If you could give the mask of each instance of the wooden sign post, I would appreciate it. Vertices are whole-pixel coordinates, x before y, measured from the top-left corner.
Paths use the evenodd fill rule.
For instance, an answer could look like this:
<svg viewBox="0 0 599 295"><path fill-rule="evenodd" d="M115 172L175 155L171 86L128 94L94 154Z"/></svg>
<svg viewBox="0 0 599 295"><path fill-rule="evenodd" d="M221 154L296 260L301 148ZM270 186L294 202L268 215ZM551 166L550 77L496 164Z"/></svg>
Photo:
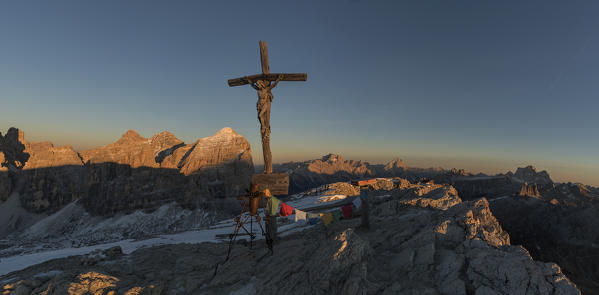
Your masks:
<svg viewBox="0 0 599 295"><path fill-rule="evenodd" d="M252 184L258 184L260 190L268 189L274 195L288 195L289 179L289 174L284 174L252 174Z"/></svg>

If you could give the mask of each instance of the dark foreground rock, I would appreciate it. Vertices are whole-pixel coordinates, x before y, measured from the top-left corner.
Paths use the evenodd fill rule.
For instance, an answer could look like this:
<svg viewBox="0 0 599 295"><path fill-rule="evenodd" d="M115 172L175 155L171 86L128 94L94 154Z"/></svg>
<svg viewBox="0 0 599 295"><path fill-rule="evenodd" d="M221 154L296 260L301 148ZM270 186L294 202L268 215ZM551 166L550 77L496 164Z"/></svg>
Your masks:
<svg viewBox="0 0 599 295"><path fill-rule="evenodd" d="M599 294L599 195L596 189L582 184L564 183L554 183L546 171L538 171L531 166L516 169L515 173L510 172L494 176L472 175L463 171L453 170L435 178L435 182L450 184L456 188L463 199L471 200L486 196L490 201L492 211L504 229L509 232L513 242L527 248L534 259L557 262L572 281L586 294Z"/></svg>
<svg viewBox="0 0 599 295"><path fill-rule="evenodd" d="M491 206L493 212L500 221L502 225L510 234L514 243L520 244L529 249L533 259L558 262L570 279L575 282L584 294L599 294L599 208L592 206L579 207L573 206L566 206L536 198L511 197L492 201Z"/></svg>
<svg viewBox="0 0 599 295"><path fill-rule="evenodd" d="M118 248L100 252L50 261L1 277L0 281L5 281L0 292L14 292L18 294L170 294L581 294L556 263L534 261L524 247L511 245L509 235L505 232L492 214L486 199L462 202L453 187L438 185L406 185L401 188L370 192L371 208L371 230L359 228L359 219L344 220L327 228L320 224L312 228L284 237L276 247L274 255L270 254L263 243L259 243L251 250L241 245L235 245L230 260L222 264L228 246L223 243L181 244L140 249L128 255L122 255Z"/></svg>

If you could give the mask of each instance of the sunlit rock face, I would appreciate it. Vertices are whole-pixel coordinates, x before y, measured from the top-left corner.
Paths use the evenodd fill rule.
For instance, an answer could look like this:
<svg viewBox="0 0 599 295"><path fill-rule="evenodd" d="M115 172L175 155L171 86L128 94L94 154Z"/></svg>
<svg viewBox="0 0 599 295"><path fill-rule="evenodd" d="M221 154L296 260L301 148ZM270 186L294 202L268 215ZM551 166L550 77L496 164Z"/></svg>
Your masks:
<svg viewBox="0 0 599 295"><path fill-rule="evenodd" d="M0 152L0 161L7 162L5 153L15 153L16 147L21 145L25 148L19 152L28 158L24 163L18 176L25 184L21 192L21 201L25 209L35 212L54 212L74 200L80 199L88 211L95 214L110 214L138 209L154 209L167 202L175 201L185 206L195 207L200 197L208 201L213 198L235 196L248 187L253 169L250 145L244 137L227 127L210 137L203 138L192 144L186 145L169 132L162 132L146 139L133 130L126 131L117 142L77 153L69 146L55 147L51 142L42 142L30 143L26 141L23 133L15 129L8 138L16 140L4 140ZM3 166L0 172L0 201L6 200L14 187L15 179L11 179L7 173L8 167Z"/></svg>
<svg viewBox="0 0 599 295"><path fill-rule="evenodd" d="M117 141L104 147L100 147L89 150L83 151L80 154L84 163L95 164L111 163L125 165L129 166L131 168L145 167L158 168L159 166L155 160L154 149L149 140L140 136L138 133L133 130L129 130Z"/></svg>
<svg viewBox="0 0 599 295"><path fill-rule="evenodd" d="M55 147L51 142L40 142L28 143L23 137L22 141L26 147L25 152L30 156L23 169L23 176L26 180L26 186L21 195L21 200L23 207L30 211L36 212L55 211L59 209L63 206L84 195L86 190L85 186L86 180L82 162L78 153L68 146Z"/></svg>
<svg viewBox="0 0 599 295"><path fill-rule="evenodd" d="M192 207L196 205L198 196L206 199L236 196L248 188L253 168L250 145L245 138L230 128L224 128L212 136L201 139L192 144L186 145L171 134L163 132L148 139L142 137L133 131L126 132L120 140L112 144L81 153L83 159L90 168L90 184L88 194L83 200L87 209L97 214L108 214L124 210L131 210L139 208L154 209L169 201L176 201L185 206Z"/></svg>
<svg viewBox="0 0 599 295"><path fill-rule="evenodd" d="M42 142L28 143L25 140L26 151L30 156L23 169L25 170L30 169L34 169L68 165L79 166L83 165L82 161L77 152L70 146L64 146L56 147L50 142Z"/></svg>
<svg viewBox="0 0 599 295"><path fill-rule="evenodd" d="M520 191L519 196L525 197L529 197L540 198L541 196L538 189L536 184L529 185L528 183L523 183Z"/></svg>
<svg viewBox="0 0 599 295"><path fill-rule="evenodd" d="M383 170L391 176L399 175L400 174L408 169L408 166L404 163L402 159L398 158L395 158L386 164L383 168Z"/></svg>
<svg viewBox="0 0 599 295"><path fill-rule="evenodd" d="M180 172L186 175L197 173L212 167L218 167L224 163L233 162L238 162L239 165L233 165L234 171L239 170L246 170L251 168L249 164L252 162L250 145L245 138L230 128L223 128L212 136L198 140L186 151L186 155L180 160L178 165ZM227 170L217 171L213 173L224 173L229 174ZM233 175L227 175L224 177L229 177ZM168 157L164 160L169 161Z"/></svg>

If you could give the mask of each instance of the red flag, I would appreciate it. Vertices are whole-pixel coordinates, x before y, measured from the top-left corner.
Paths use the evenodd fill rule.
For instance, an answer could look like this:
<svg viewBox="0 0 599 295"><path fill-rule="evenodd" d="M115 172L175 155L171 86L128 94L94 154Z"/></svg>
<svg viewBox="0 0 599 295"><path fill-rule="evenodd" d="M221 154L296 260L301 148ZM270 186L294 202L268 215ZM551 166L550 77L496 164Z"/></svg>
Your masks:
<svg viewBox="0 0 599 295"><path fill-rule="evenodd" d="M293 208L285 203L283 202L281 202L280 216L284 217L287 216L291 215L293 212Z"/></svg>
<svg viewBox="0 0 599 295"><path fill-rule="evenodd" d="M344 206L343 206L341 210L342 210L344 219L347 219L351 217L352 213L352 204L348 204Z"/></svg>

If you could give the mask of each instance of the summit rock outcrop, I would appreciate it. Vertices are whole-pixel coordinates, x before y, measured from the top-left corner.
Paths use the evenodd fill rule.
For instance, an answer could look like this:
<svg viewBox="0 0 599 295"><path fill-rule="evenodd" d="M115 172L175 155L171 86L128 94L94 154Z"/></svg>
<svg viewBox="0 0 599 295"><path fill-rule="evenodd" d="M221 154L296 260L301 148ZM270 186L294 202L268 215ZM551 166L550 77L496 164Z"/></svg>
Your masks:
<svg viewBox="0 0 599 295"><path fill-rule="evenodd" d="M68 290L75 290L81 293L114 294L449 294L453 295L480 294L581 294L556 263L535 261L524 247L514 245L493 214L486 198L463 202L453 187L445 185L412 184L404 180L382 190L369 190L371 229L361 229L359 219L343 219L326 227L321 224L305 226L303 231L283 235L271 254L263 241L254 241L254 249L238 244L233 247L228 261L224 260L227 255L228 243L185 243L141 248L131 253L124 253L118 247L82 255L48 261L1 277L0 291L46 292L45 294L62 294Z"/></svg>

